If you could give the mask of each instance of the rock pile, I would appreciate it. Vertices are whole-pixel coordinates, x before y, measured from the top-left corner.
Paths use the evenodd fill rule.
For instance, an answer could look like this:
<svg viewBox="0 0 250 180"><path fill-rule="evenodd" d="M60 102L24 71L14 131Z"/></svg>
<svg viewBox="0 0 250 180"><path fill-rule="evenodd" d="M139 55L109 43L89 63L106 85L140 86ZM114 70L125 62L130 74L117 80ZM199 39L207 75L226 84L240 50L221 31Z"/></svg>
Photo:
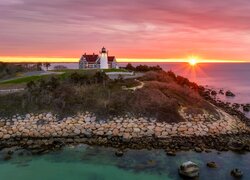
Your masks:
<svg viewBox="0 0 250 180"><path fill-rule="evenodd" d="M15 116L12 118L7 120L3 119L0 120L0 139L6 139L20 137L42 138L51 137L66 137L77 136L82 134L88 137L95 135L99 136L114 137L122 137L124 141L128 141L132 138L152 137L153 136L159 138L167 138L173 136L183 136L187 137L192 136L198 136L222 134L231 134L241 132L248 132L249 128L243 123L232 117L227 114L224 114L224 118L216 121L205 122L201 120L199 121L183 122L170 124L163 122L159 123L154 120L149 120L145 118L135 118L115 117L112 119L105 121L97 121L95 116L87 112L73 117L68 117L60 120L51 113L34 115L32 114L28 114L23 117L19 116Z"/></svg>

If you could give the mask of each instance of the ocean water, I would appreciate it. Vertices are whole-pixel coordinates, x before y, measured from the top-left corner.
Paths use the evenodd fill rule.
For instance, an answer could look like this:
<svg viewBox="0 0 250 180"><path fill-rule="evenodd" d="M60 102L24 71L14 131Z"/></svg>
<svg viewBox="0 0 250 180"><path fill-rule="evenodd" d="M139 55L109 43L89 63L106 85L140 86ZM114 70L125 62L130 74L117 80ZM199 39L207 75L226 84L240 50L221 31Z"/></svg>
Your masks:
<svg viewBox="0 0 250 180"><path fill-rule="evenodd" d="M11 160L7 161L0 160L0 179L3 180L179 180L183 179L178 174L178 168L181 163L190 160L198 164L200 168L200 180L229 180L233 179L230 174L231 169L236 168L240 168L244 173L243 180L247 180L250 179L250 173L249 169L250 161L250 154L237 154L230 152L226 152L219 154L216 152L206 153L184 152L179 152L176 157L167 156L163 150L127 150L123 157L116 157L114 148L92 147L85 145L78 145L80 146L68 148L68 147L61 151L39 156L19 156L14 154L13 158ZM211 169L206 166L206 162L215 161L218 166L218 169Z"/></svg>

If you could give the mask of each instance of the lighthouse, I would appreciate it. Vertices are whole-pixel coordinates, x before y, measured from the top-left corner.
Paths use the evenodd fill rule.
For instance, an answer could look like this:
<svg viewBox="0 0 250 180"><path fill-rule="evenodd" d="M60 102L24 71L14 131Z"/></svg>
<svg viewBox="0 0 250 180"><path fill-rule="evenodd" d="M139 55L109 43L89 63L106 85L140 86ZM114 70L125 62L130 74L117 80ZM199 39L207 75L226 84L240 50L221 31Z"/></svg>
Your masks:
<svg viewBox="0 0 250 180"><path fill-rule="evenodd" d="M100 53L100 69L108 69L109 68L108 63L108 55L107 51L105 47L103 47Z"/></svg>

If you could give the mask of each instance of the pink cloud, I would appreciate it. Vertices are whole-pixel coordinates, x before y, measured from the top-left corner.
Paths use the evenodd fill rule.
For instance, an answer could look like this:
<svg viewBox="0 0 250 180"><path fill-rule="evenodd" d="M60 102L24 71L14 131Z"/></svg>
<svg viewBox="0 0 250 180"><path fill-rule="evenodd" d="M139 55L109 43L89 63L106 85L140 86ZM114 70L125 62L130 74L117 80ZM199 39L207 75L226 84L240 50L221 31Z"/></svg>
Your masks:
<svg viewBox="0 0 250 180"><path fill-rule="evenodd" d="M20 55L27 56L31 55L42 56L55 56L78 57L83 51L92 52L104 45L108 47L112 53L120 57L131 57L140 58L150 57L154 58L182 57L192 53L196 53L209 58L238 59L247 59L250 45L250 39L248 33L250 30L250 2L247 0L235 0L219 1L215 0L205 1L181 0L171 0L167 1L163 0L154 1L148 0L129 0L125 1L121 0L105 0L101 1L97 0L86 1L74 0L53 0L49 1L31 0L12 0L11 3L0 3L1 26L0 31L0 37L1 41L0 48L1 55Z"/></svg>

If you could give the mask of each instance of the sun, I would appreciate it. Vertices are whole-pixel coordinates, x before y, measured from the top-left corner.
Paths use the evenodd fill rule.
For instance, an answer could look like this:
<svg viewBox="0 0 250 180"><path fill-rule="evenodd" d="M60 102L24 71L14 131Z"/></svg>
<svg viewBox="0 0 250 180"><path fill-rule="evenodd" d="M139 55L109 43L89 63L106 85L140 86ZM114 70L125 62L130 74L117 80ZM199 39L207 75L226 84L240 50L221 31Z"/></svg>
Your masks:
<svg viewBox="0 0 250 180"><path fill-rule="evenodd" d="M189 60L189 64L192 66L195 66L197 64L197 60L193 58Z"/></svg>
<svg viewBox="0 0 250 180"><path fill-rule="evenodd" d="M197 58L195 57L190 57L188 61L188 62L191 66L195 66L198 62Z"/></svg>

